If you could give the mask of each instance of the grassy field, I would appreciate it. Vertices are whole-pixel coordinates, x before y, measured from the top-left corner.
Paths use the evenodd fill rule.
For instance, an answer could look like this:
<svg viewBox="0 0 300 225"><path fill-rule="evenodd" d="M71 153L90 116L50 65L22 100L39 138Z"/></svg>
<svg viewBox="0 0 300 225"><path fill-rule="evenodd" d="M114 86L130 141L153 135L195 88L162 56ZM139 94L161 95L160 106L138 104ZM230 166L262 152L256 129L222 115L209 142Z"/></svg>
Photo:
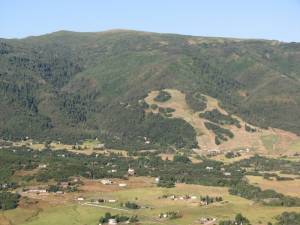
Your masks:
<svg viewBox="0 0 300 225"><path fill-rule="evenodd" d="M265 135L267 136L262 136L261 139L266 149L270 151L275 150L275 146L278 141L278 137L275 135Z"/></svg>
<svg viewBox="0 0 300 225"><path fill-rule="evenodd" d="M300 212L300 208L268 207L253 203L254 202L239 197L228 194L227 188L212 187L196 185L178 184L175 188L167 189L155 187L151 182L153 180L148 178L142 178L147 182L141 182L137 179L128 182L129 186L125 189L110 188L110 186L106 186L101 189L101 183L93 184L95 188L90 188L84 187L82 193L70 194L66 194L62 198L66 198L60 202L49 196L35 204L20 207L14 210L7 211L0 213L0 225L63 225L67 224L70 225L96 225L99 219L104 213L109 211L113 214L138 215L140 219L141 224L149 225L160 224L172 225L177 224L187 225L194 224L201 224L198 222L201 217L213 217L219 219L233 218L235 214L240 212L251 220L252 224L265 224L269 221L274 221L274 217L285 211L296 211ZM85 201L104 197L119 200L114 204L106 203L104 205L110 207L120 208L120 203L128 201L136 202L141 206L148 206L138 210L120 211L116 209L106 209L79 204L74 198L80 194L85 197ZM163 194L206 196L204 195L215 196L222 196L224 200L222 203L215 203L208 206L201 206L196 202L192 200L183 200L159 199ZM160 220L157 215L170 211L179 211L183 216L182 218L173 220ZM91 183L86 184L91 186Z"/></svg>
<svg viewBox="0 0 300 225"><path fill-rule="evenodd" d="M293 196L300 197L300 191L299 193L300 187L300 180L298 179L285 181L269 180L262 178L264 177L258 176L247 176L247 178L251 184L257 185L258 186L265 190L266 189L272 189L280 193Z"/></svg>
<svg viewBox="0 0 300 225"><path fill-rule="evenodd" d="M299 151L300 149L300 140L296 140L298 141L295 141L292 143L291 144L289 147L290 150L295 151Z"/></svg>

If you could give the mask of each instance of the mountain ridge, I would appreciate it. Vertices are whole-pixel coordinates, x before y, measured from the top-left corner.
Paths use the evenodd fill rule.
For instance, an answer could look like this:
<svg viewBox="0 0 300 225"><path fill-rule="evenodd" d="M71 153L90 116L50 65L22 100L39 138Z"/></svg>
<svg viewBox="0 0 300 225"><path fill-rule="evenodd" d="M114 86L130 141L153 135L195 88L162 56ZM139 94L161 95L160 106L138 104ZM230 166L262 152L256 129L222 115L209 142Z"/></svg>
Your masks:
<svg viewBox="0 0 300 225"><path fill-rule="evenodd" d="M275 44L276 42L281 43L296 43L296 44L300 43L300 42L296 41L284 41L275 39L261 38L241 38L237 37L221 36L206 36L190 34L177 33L167 32L160 32L150 31L140 30L121 28L111 28L113 29L109 29L100 31L86 31L64 30L59 30L41 34L33 35L17 38L18 37L8 38L0 37L0 40L21 40L33 38L37 38L45 36L54 35L61 34L59 35L66 34L97 34L118 33L122 33L126 32L131 33L149 34L166 35L174 35L190 37L209 39L221 39L241 41L263 41L272 42Z"/></svg>
<svg viewBox="0 0 300 225"><path fill-rule="evenodd" d="M248 123L263 127L274 127L300 134L299 116L300 108L300 44L258 40L234 40L223 38L210 38L171 34L161 34L126 30L122 31L87 33L60 32L48 35L17 40L0 39L0 61L1 107L2 119L0 133L1 137L12 138L30 136L38 138L60 138L66 141L72 141L87 137L101 137L115 146L130 148L141 148L141 143L137 144L137 133L127 129L138 130L143 133L150 124L158 126L153 117L149 122L137 102L142 99L151 91L169 88L177 89L189 96L196 92L215 97L228 112L239 115ZM173 143L156 143L156 147L175 144ZM170 126L169 118L160 118ZM120 103L132 106L130 110ZM184 133L178 133L176 137L181 137ZM113 137L118 137L114 144Z"/></svg>

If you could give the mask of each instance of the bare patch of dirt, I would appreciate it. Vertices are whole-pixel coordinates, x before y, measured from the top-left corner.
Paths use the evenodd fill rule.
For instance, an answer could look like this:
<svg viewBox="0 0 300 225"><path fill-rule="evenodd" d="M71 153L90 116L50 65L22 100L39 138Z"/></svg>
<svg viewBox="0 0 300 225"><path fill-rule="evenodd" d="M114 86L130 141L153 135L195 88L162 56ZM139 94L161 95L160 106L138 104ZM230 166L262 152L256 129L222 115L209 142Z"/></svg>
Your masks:
<svg viewBox="0 0 300 225"><path fill-rule="evenodd" d="M164 89L172 95L171 99L165 102L157 102L153 100L157 95L159 91L153 91L149 93L145 100L149 105L154 104L158 105L158 107L175 109L171 116L175 118L180 118L191 124L194 128L197 134L197 141L201 149L193 149L200 154L200 150L205 152L210 150L217 149L221 151L229 150L252 149L253 151L250 155L257 153L268 155L272 155L293 154L295 151L289 148L292 143L296 143L293 148L297 148L298 144L298 140L300 144L300 139L296 134L278 129L263 129L253 126L251 126L256 128L257 132L247 132L244 127L246 123L240 118L236 116L232 116L239 120L242 128L238 128L235 126L223 126L226 128L231 130L234 134L234 138L222 143L219 145L215 145L215 134L206 128L204 124L206 120L199 117L199 112L194 112L187 104L185 98L185 94L175 89ZM222 114L229 115L219 104L218 100L204 94L207 100L207 108L203 111L210 111L217 108ZM262 140L262 136L272 135L276 136L277 141L274 145L274 149L270 151L267 149ZM158 113L158 109L155 110L149 109L146 112Z"/></svg>

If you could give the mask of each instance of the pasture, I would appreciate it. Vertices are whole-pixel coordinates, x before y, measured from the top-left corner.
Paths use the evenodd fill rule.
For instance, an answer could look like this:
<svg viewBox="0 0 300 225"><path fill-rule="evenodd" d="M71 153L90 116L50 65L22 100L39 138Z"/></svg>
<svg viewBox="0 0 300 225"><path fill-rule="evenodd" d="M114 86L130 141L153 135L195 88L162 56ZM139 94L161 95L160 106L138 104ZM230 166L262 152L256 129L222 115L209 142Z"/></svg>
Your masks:
<svg viewBox="0 0 300 225"><path fill-rule="evenodd" d="M247 178L251 184L256 185L263 189L264 190L268 189L272 189L276 191L285 195L295 196L296 197L300 197L300 179L282 181L278 181L274 179L273 180L269 180L265 179L261 176L247 176ZM289 176L285 176L283 177L287 177Z"/></svg>

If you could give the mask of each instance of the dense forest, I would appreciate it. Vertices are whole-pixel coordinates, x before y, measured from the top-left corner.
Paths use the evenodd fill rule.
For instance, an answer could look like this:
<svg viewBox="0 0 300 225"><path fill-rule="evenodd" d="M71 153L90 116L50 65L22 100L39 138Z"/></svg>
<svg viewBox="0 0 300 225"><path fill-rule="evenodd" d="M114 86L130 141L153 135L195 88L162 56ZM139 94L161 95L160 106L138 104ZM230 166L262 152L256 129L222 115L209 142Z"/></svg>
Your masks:
<svg viewBox="0 0 300 225"><path fill-rule="evenodd" d="M142 105L138 104L150 91L171 88L177 89L185 93L189 106L196 111L202 111L206 106L206 100L203 94L217 98L229 113L239 115L250 124L262 127L273 127L280 128L300 134L300 51L300 43L283 43L275 41L210 38L128 31L117 31L98 33L79 33L62 31L46 35L17 40L0 39L0 137L9 139L30 137L40 139L54 139L72 143L81 139L98 137L110 146L115 148L136 149L170 146L189 148L195 146L193 131L183 120L169 118L169 112L163 117L144 114ZM238 126L235 120L212 111L209 115L202 115L221 123L232 123ZM170 97L161 91L157 101L164 101ZM143 137L149 138L151 145L145 145ZM218 143L223 140L225 135L219 135Z"/></svg>

